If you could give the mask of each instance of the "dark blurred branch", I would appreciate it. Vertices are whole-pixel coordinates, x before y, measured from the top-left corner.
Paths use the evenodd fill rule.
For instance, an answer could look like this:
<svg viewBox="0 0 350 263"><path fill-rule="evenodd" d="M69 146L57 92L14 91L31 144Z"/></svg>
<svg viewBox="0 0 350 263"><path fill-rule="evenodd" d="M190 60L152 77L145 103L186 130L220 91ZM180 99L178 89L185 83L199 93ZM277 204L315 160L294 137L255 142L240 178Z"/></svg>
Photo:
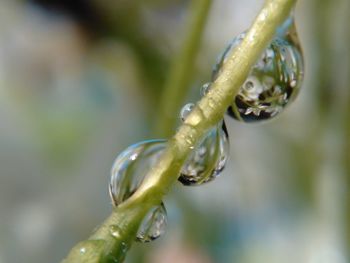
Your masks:
<svg viewBox="0 0 350 263"><path fill-rule="evenodd" d="M28 0L28 2L38 5L42 7L46 10L52 13L57 14L65 14L69 16L85 29L85 31L95 34L100 31L103 24L102 17L97 11L94 7L89 1L79 0L72 1L70 0Z"/></svg>

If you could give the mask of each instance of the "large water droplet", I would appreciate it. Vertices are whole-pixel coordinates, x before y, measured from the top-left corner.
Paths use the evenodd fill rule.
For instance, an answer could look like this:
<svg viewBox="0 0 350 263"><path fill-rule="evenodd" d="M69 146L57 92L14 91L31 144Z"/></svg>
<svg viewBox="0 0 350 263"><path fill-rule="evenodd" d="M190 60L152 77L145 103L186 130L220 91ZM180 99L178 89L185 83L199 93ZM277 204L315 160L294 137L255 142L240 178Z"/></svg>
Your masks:
<svg viewBox="0 0 350 263"><path fill-rule="evenodd" d="M133 145L129 147L121 153L119 154L114 163L111 172L111 176L109 188L110 197L114 206L117 206L127 199L138 189L148 172L155 164L166 147L166 140L148 140ZM157 221L148 222L152 225L165 227L163 218L166 218L166 211L163 203L152 210L147 215ZM145 232L140 227L140 231L137 235L137 240L151 240L155 239L156 235L154 232ZM116 226L110 229L112 234L115 238L119 236L119 232ZM157 228L152 226L152 230ZM147 237L148 233L152 236Z"/></svg>
<svg viewBox="0 0 350 263"><path fill-rule="evenodd" d="M143 220L137 234L137 241L143 242L144 243L152 241L156 239L162 235L165 231L167 223L167 215L166 210L163 203L159 206L157 206L150 210L146 216Z"/></svg>
<svg viewBox="0 0 350 263"><path fill-rule="evenodd" d="M203 139L198 145L192 152L187 160L181 170L181 174L178 180L185 185L200 185L207 182L211 181L217 177L221 172L224 168L229 154L229 146L228 135L224 121L222 121L208 132Z"/></svg>
<svg viewBox="0 0 350 263"><path fill-rule="evenodd" d="M235 98L228 110L228 114L236 119L247 122L250 122L269 119L275 116L283 110L290 102L294 100L301 86L304 69L302 53L296 32L292 15L280 28L277 34L265 50L260 58L253 67L248 77ZM241 43L245 36L244 32L232 41L218 61L213 70L212 78L215 80L220 72L222 67L230 56L233 50Z"/></svg>
<svg viewBox="0 0 350 263"><path fill-rule="evenodd" d="M138 188L144 179L147 173L155 164L162 153L166 146L166 140L147 140L130 146L121 153L119 155L114 162L111 172L111 176L109 188L111 198L114 205L117 206L131 196Z"/></svg>

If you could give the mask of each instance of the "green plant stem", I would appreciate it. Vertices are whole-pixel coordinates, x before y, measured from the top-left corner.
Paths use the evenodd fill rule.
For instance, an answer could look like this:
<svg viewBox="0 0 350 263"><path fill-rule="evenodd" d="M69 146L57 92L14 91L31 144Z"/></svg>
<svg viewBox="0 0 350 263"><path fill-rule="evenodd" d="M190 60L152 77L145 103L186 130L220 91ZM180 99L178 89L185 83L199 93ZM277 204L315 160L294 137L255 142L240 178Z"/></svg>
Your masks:
<svg viewBox="0 0 350 263"><path fill-rule="evenodd" d="M350 257L350 121L349 123L350 117L350 96L348 96L348 104L346 108L345 116L346 118L344 119L345 129L344 136L345 134L345 139L343 147L344 150L343 155L343 161L345 176L345 201L344 199L345 218L344 223L345 221L345 251L347 254L346 256L349 261Z"/></svg>
<svg viewBox="0 0 350 263"><path fill-rule="evenodd" d="M345 247L346 257L349 262L350 258L350 92L348 88L348 83L350 83L350 52L348 49L344 52L346 53L348 58L347 61L347 68L346 81L344 82L345 86L344 88L348 90L345 111L343 122L345 127L344 130L344 134L343 155L342 153L343 159L343 167L345 174L345 183L346 187L344 192L345 192L344 208L345 210ZM344 28L344 41L350 41L350 32L346 26ZM347 25L350 21L350 8L347 8L347 18L344 25ZM347 7L350 7L350 3L347 3Z"/></svg>
<svg viewBox="0 0 350 263"><path fill-rule="evenodd" d="M149 209L158 204L176 181L181 167L192 150L208 130L222 119L227 108L231 103L233 98L247 77L251 68L264 50L275 33L277 28L288 16L297 0L267 0L258 16L242 42L235 50L224 66L222 72L213 84L207 95L201 99L175 135L169 142L167 147L157 163L149 172L139 189L129 199L114 210L111 215L95 232L88 240L81 242L73 248L64 263L78 262L122 262L128 249L133 241L139 225Z"/></svg>
<svg viewBox="0 0 350 263"><path fill-rule="evenodd" d="M325 0L321 1L313 0L314 20L315 26L313 31L315 35L314 37L317 44L315 48L319 55L317 58L316 69L317 82L316 99L319 116L323 118L319 123L326 123L325 119L329 117L331 105L334 100L334 93L332 79L332 63L329 62L332 61L333 50L330 48L334 42L332 39L332 21L333 21L331 13L335 1L329 0Z"/></svg>
<svg viewBox="0 0 350 263"><path fill-rule="evenodd" d="M181 49L175 58L164 87L160 102L160 109L159 114L155 128L155 133L160 136L169 137L174 131L177 115L173 113L178 113L187 93L188 87L190 86L193 74L195 61L197 56L201 40L212 1L213 0L193 0L190 8L189 17L190 19L188 29Z"/></svg>

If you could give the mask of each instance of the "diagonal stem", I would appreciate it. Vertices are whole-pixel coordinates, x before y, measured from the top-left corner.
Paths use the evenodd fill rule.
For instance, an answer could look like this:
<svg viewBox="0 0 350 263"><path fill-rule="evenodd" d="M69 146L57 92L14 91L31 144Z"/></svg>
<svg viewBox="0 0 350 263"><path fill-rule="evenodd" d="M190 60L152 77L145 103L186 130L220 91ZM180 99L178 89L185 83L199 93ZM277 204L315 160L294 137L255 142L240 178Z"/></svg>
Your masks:
<svg viewBox="0 0 350 263"><path fill-rule="evenodd" d="M111 215L89 239L80 243L73 248L64 263L83 262L122 262L136 235L137 229L146 213L154 206L160 204L161 200L178 178L181 167L192 150L209 129L221 120L227 108L231 103L233 98L247 77L251 68L273 37L277 28L288 16L297 0L267 0L245 38L235 50L223 68L222 72L213 84L208 94L200 100L173 138L169 140L168 146L156 165L149 173L140 188L128 200L113 211Z"/></svg>

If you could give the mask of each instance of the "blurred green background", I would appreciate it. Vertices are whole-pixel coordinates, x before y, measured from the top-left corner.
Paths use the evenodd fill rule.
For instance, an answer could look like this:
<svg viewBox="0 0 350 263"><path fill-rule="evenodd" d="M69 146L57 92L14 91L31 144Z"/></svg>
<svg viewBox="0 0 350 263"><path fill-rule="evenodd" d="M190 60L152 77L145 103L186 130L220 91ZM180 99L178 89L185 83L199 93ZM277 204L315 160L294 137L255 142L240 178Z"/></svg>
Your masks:
<svg viewBox="0 0 350 263"><path fill-rule="evenodd" d="M155 138L154 127L159 114L159 102L170 63L181 45L186 27L189 0L125 0L109 1L105 0L75 1L36 0L28 1L0 0L0 263L24 262L28 263L59 262L74 244L87 237L98 224L108 216L112 208L107 189L110 168L116 156L130 144L141 140ZM349 0L300 0L296 10L296 19L306 64L304 85L298 99L279 117L263 124L245 124L226 119L231 140L231 157L223 175L215 181L202 187L183 187L178 183L165 200L169 215L168 228L165 235L151 244L136 244L131 251L126 262L243 263L279 262L288 263L350 263L350 65L349 41L350 5ZM199 86L208 81L217 56L234 36L247 29L263 4L263 0L214 0L194 71L192 83L185 102L196 101L199 97Z"/></svg>

